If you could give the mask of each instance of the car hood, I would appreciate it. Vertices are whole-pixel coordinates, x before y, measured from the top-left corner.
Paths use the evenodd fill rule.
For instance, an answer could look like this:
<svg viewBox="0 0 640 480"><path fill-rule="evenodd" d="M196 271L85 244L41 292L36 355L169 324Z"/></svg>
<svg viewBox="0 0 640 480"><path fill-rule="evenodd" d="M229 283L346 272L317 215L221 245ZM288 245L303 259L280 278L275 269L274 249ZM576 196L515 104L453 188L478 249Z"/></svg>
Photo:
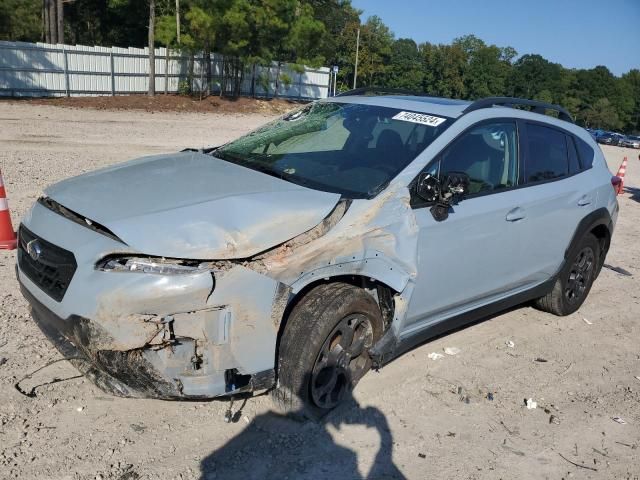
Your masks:
<svg viewBox="0 0 640 480"><path fill-rule="evenodd" d="M184 152L175 154L146 157L65 180L48 188L44 194L68 209L106 227L131 247L144 254L167 257L201 259L219 259L246 258L290 239L316 226L330 213L340 199L339 195L306 188L202 153Z"/></svg>

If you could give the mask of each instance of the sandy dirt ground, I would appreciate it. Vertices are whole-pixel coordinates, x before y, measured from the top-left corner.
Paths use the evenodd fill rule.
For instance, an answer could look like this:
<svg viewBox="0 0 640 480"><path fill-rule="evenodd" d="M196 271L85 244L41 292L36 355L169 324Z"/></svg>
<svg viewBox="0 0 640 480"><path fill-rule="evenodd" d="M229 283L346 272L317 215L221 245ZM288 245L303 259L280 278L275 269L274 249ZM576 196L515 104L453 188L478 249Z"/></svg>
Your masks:
<svg viewBox="0 0 640 480"><path fill-rule="evenodd" d="M27 304L20 295L14 272L15 252L0 252L0 478L49 479L387 479L640 479L640 151L604 147L611 169L615 171L625 155L629 156L625 194L620 197L620 217L607 263L628 270L629 277L604 268L583 308L575 314L561 319L524 306L421 346L379 371L368 374L356 390L354 402L319 424L297 422L273 413L268 396L249 400L236 415L237 423L224 423L225 402L171 402L114 398L100 391L64 361L47 368L22 384L24 388L58 379L62 381L39 387L34 398L23 397L13 386L18 379L59 356L31 320ZM159 113L83 110L0 101L0 167L4 175L15 227L46 185L86 171L142 155L222 143L268 120L266 116ZM434 361L428 355L455 346L461 353ZM537 409L527 409L523 401L529 397L537 402Z"/></svg>

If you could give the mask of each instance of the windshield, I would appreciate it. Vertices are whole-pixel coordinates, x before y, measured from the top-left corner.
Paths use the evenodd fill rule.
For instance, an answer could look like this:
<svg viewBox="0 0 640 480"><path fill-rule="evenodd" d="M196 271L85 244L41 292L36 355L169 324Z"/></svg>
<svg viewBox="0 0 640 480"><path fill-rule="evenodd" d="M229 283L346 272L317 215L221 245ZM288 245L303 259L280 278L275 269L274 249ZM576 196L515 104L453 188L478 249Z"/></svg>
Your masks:
<svg viewBox="0 0 640 480"><path fill-rule="evenodd" d="M288 181L320 190L337 193L350 198L371 198L381 191L387 184L452 123L451 119L432 115L370 105L317 102L283 117L212 152L215 157L283 178Z"/></svg>

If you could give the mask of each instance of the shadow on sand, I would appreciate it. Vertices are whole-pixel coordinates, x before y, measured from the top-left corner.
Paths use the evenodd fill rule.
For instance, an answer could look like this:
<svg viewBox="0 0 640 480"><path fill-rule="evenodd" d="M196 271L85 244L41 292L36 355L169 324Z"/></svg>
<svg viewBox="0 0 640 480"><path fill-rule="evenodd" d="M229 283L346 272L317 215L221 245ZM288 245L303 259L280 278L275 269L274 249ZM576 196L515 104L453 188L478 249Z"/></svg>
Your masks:
<svg viewBox="0 0 640 480"><path fill-rule="evenodd" d="M640 203L640 189L638 188L631 187L625 186L624 188L624 192L630 194L631 196L629 197L630 199Z"/></svg>
<svg viewBox="0 0 640 480"><path fill-rule="evenodd" d="M368 479L393 480L405 478L394 464L392 459L393 439L385 417L380 410L373 407L362 408L351 398L346 404L319 421L303 421L298 414L286 415L270 412L258 416L238 435L201 461L201 480L222 479L226 480L301 479L319 480L328 479L353 480ZM340 438L343 426L358 428L360 451L363 444L367 448L361 457L348 444L334 441L329 429L334 429L334 436ZM363 464L361 472L358 467L359 460Z"/></svg>

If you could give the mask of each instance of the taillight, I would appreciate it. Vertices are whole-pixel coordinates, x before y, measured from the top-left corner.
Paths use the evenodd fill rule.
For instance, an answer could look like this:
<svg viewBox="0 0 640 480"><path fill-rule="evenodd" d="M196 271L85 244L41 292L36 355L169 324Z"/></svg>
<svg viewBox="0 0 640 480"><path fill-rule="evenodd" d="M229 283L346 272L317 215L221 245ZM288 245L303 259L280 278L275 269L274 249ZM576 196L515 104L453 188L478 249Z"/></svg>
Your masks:
<svg viewBox="0 0 640 480"><path fill-rule="evenodd" d="M612 176L611 179L611 183L614 190L617 194L621 193L622 186L623 184L623 180L621 177L617 176Z"/></svg>

